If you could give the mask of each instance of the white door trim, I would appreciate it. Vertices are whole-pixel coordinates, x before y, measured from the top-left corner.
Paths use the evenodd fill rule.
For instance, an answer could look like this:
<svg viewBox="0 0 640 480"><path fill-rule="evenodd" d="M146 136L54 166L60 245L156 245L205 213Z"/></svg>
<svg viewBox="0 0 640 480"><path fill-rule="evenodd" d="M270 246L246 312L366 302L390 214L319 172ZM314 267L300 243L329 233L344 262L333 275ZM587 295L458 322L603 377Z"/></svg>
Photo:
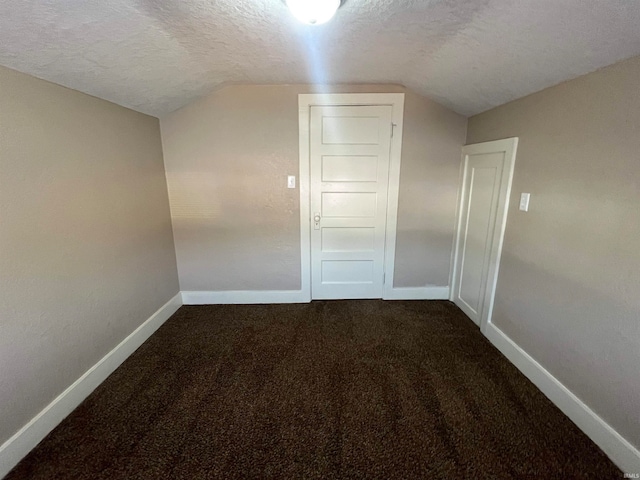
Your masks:
<svg viewBox="0 0 640 480"><path fill-rule="evenodd" d="M518 142L518 137L504 139L463 146L462 150L461 167L454 239L450 277L450 300L454 301L456 286L456 273L459 259L460 237L462 230L462 210L465 199L467 168L466 157L471 154L476 154L500 152L505 152L505 162L503 175L507 175L506 197L500 200L497 207L496 226L494 230L495 240L492 244L492 250L490 254L490 262L487 274L487 283L484 306L485 306L480 314L480 329L485 335L489 324L491 323L494 303L495 293L506 225Z"/></svg>
<svg viewBox="0 0 640 480"><path fill-rule="evenodd" d="M306 300L311 302L311 254L310 231L311 223L310 194L310 106L347 106L370 105L390 105L392 109L393 137L391 142L385 249L385 279L383 289L383 299L391 298L393 287L397 220L404 107L404 93L368 93L364 94L298 94L299 114L299 172L300 210L301 272L301 289Z"/></svg>

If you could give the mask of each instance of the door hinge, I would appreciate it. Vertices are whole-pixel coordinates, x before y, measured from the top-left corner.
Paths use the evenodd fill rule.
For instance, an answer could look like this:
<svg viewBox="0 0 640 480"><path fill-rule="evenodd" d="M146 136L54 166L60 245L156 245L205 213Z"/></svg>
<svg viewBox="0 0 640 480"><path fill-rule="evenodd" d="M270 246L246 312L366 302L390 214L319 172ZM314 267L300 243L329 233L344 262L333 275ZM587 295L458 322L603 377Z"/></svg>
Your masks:
<svg viewBox="0 0 640 480"><path fill-rule="evenodd" d="M394 129L397 125L398 124L392 123L391 124L391 138L395 137L394 136Z"/></svg>
<svg viewBox="0 0 640 480"><path fill-rule="evenodd" d="M383 272L383 285L386 284L386 272Z"/></svg>

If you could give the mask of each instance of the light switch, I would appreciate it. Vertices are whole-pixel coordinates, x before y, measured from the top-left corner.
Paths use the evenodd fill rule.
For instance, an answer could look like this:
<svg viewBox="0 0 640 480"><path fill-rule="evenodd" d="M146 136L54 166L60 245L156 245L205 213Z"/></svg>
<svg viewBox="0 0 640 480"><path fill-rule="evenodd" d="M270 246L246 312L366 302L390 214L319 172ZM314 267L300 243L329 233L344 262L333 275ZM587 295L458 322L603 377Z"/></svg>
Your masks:
<svg viewBox="0 0 640 480"><path fill-rule="evenodd" d="M522 211L527 212L529 208L530 194L531 193L523 193L522 192L519 206L519 210Z"/></svg>
<svg viewBox="0 0 640 480"><path fill-rule="evenodd" d="M289 175L287 181L287 187L290 189L294 189L296 186L296 177L292 175Z"/></svg>

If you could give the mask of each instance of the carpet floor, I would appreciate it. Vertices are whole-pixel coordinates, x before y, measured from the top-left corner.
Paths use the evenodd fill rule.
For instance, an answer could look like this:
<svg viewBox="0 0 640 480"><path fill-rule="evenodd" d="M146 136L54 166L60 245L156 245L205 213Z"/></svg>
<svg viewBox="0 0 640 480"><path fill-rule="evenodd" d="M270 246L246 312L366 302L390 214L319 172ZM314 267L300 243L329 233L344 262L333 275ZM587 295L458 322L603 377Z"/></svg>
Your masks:
<svg viewBox="0 0 640 480"><path fill-rule="evenodd" d="M475 325L452 303L442 301L315 301L310 304L184 306L45 439L5 478L10 479L239 479L262 478L285 479L380 479L591 478L595 479L622 478L622 474L597 447L483 337Z"/></svg>

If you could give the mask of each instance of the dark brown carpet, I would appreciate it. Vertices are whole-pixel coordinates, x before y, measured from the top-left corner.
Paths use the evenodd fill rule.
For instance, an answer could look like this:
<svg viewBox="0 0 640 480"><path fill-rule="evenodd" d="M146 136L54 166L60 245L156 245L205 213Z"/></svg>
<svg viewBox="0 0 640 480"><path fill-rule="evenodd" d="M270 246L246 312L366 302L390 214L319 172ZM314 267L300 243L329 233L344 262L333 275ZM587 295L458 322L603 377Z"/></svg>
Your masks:
<svg viewBox="0 0 640 480"><path fill-rule="evenodd" d="M450 302L390 301L324 301L301 305L184 306L8 475L7 479L147 479L262 478L285 479L320 478L370 479L621 478L622 474L591 441L560 412L484 338L468 318Z"/></svg>

